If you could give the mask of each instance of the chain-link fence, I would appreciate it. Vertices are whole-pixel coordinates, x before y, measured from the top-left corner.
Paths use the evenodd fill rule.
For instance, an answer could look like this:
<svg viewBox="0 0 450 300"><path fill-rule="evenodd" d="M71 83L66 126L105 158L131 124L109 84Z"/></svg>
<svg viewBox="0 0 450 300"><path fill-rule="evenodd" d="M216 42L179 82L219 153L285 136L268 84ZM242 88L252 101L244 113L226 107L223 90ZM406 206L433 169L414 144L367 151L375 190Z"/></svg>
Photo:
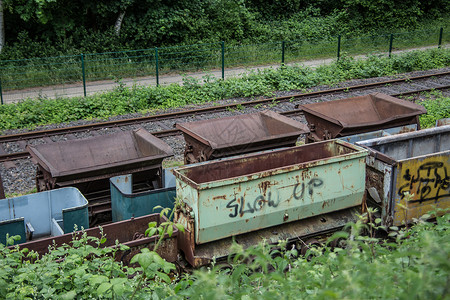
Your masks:
<svg viewBox="0 0 450 300"><path fill-rule="evenodd" d="M55 98L62 96L84 96L113 89L120 82L127 85L156 85L182 82L185 75L201 77L207 74L220 78L238 75L243 68L270 66L292 63L299 63L310 60L325 61L331 59L339 59L343 52L351 56L372 54L389 55L394 52L423 47L439 47L450 43L450 34L441 29L360 37L333 37L313 42L305 39L256 44L238 45L229 45L223 42L147 49L141 50L76 55L72 56L53 57L0 61L0 98L2 104L21 100L27 98L36 98L40 97Z"/></svg>

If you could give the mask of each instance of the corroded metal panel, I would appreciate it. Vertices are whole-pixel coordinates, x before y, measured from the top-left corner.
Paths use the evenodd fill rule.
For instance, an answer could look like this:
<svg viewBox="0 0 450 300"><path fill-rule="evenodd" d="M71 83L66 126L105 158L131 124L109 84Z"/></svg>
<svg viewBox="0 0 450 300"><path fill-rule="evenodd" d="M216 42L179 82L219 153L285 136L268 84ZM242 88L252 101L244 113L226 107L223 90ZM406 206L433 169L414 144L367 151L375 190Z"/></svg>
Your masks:
<svg viewBox="0 0 450 300"><path fill-rule="evenodd" d="M264 153L258 153L174 169L177 180L177 194L189 209L194 217L195 243L200 244L277 225L356 206L361 204L364 192L365 174L365 159L367 152L361 148L342 141L335 140L306 145Z"/></svg>
<svg viewBox="0 0 450 300"><path fill-rule="evenodd" d="M90 138L32 146L28 145L27 149L42 171L50 177L44 180L53 188L57 185L62 186L102 179L124 174L160 168L163 159L173 154L171 149L166 143L152 135L144 129L139 129L134 131L130 131ZM43 185L41 190L50 189Z"/></svg>
<svg viewBox="0 0 450 300"><path fill-rule="evenodd" d="M182 131L186 142L185 159L186 164L215 159L235 155L289 146L294 146L299 136L309 131L306 125L272 111L267 110L259 113L238 115L229 117L177 124L176 127Z"/></svg>
<svg viewBox="0 0 450 300"><path fill-rule="evenodd" d="M324 140L351 135L389 128L414 124L419 125L418 118L419 115L426 113L426 109L423 106L387 95L379 93L331 101L303 105L301 106L311 131L308 137L308 142Z"/></svg>
<svg viewBox="0 0 450 300"><path fill-rule="evenodd" d="M48 253L50 244L58 247L66 244L70 245L74 236L78 238L85 233L90 237L102 238L102 233L106 238L106 242L100 245L100 247L110 247L114 248L116 244L116 240L121 244L128 246L130 249L126 251L118 251L115 256L116 261L122 261L126 266L135 254L139 253L141 248L148 248L152 251L160 236L156 235L147 238L144 234L150 222L157 222L157 224L168 221L166 217L159 214L151 214L140 217L104 225L101 230L97 227L64 235L42 239L25 243L19 245L20 248L25 248L36 251L40 256ZM177 258L178 252L177 239L178 231L177 227L173 226L173 232L170 238L166 233L157 251L158 254L169 262L174 262ZM98 245L89 239L89 244L96 247Z"/></svg>
<svg viewBox="0 0 450 300"><path fill-rule="evenodd" d="M450 167L449 163L450 151L450 125L447 125L418 131L358 142L357 144L368 148L370 153L367 159L367 166L375 171L369 171L368 174L382 173L382 185L374 181L367 180L367 188L377 192L377 197L381 198L383 225L401 225L412 222L414 218L418 218L436 208L448 208L450 199ZM411 201L406 202L405 192L409 192L412 196Z"/></svg>
<svg viewBox="0 0 450 300"><path fill-rule="evenodd" d="M427 213L438 208L446 209L450 207L450 150L449 152L406 160L398 162L396 176L394 218L394 225L398 225L411 222L413 218L418 218ZM408 192L413 196L408 200L403 193Z"/></svg>
<svg viewBox="0 0 450 300"><path fill-rule="evenodd" d="M262 242L276 245L281 240L286 240L289 242L300 242L310 237L329 234L340 229L350 222L356 222L361 211L359 206L354 208L346 209L287 223L283 223L279 225L242 234L203 244L196 245L194 241L194 220L190 215L180 211L176 211L176 218L179 223L181 220L184 227L184 232L178 231L178 245L183 254L186 259L193 267L197 267L211 263L213 259L220 259L232 254L232 246L234 242L243 247L244 249Z"/></svg>

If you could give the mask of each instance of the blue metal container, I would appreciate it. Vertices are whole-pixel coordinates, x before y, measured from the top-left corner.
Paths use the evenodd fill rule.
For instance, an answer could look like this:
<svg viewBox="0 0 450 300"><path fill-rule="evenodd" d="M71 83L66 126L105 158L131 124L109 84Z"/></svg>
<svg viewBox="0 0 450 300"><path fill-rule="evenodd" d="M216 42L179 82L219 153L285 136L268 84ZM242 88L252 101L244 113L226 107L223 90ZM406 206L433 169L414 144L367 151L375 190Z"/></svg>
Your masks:
<svg viewBox="0 0 450 300"><path fill-rule="evenodd" d="M397 127L374 131L363 133L347 136L339 138L341 140L354 144L357 142L382 137L388 136L415 131L417 130L417 124L412 124L410 125L409 125Z"/></svg>
<svg viewBox="0 0 450 300"><path fill-rule="evenodd" d="M89 225L88 210L88 202L78 189L71 187L64 188L0 200L0 243L6 244L6 234L13 235L20 235L21 239L15 243L23 243L32 238L37 238L47 236L56 236L72 232L75 226L79 229L82 227L87 229Z"/></svg>
<svg viewBox="0 0 450 300"><path fill-rule="evenodd" d="M133 192L132 188L133 184L131 174L113 177L110 180L112 218L113 222L121 221L154 213L160 212L162 209L154 209L156 206L167 207L172 209L174 205L174 198L176 197L175 182L175 176L168 170L164 169L162 179L162 187L139 192ZM154 184L157 185L156 181Z"/></svg>

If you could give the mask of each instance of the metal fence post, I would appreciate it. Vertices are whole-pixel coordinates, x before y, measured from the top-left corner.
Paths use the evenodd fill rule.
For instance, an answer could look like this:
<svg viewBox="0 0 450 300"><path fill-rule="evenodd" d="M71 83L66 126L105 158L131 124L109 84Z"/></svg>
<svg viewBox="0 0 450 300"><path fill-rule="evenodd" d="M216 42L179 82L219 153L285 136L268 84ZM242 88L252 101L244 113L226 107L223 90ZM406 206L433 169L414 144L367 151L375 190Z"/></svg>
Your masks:
<svg viewBox="0 0 450 300"><path fill-rule="evenodd" d="M84 97L86 97L86 83L85 72L85 68L84 55L82 52L81 57L82 73L83 85Z"/></svg>
<svg viewBox="0 0 450 300"><path fill-rule="evenodd" d="M221 43L221 54L222 58L221 56L222 66L222 79L224 79L225 75L225 45L223 40Z"/></svg>
<svg viewBox="0 0 450 300"><path fill-rule="evenodd" d="M281 61L283 65L285 62L285 41L282 41L282 59Z"/></svg>
<svg viewBox="0 0 450 300"><path fill-rule="evenodd" d="M156 46L155 51L155 60L156 76L156 85L159 86L159 64L158 53L158 49Z"/></svg>
<svg viewBox="0 0 450 300"><path fill-rule="evenodd" d="M341 42L341 35L338 35L338 43L337 56L337 60L341 59L340 58L340 54Z"/></svg>
<svg viewBox="0 0 450 300"><path fill-rule="evenodd" d="M389 51L389 58L391 58L392 51L393 41L393 34L390 35Z"/></svg>
<svg viewBox="0 0 450 300"><path fill-rule="evenodd" d="M0 95L1 105L3 105L4 104L3 97L2 89L1 80L0 81Z"/></svg>
<svg viewBox="0 0 450 300"><path fill-rule="evenodd" d="M441 26L440 31L439 40L438 44L438 48L441 48L442 40L443 33L443 29Z"/></svg>

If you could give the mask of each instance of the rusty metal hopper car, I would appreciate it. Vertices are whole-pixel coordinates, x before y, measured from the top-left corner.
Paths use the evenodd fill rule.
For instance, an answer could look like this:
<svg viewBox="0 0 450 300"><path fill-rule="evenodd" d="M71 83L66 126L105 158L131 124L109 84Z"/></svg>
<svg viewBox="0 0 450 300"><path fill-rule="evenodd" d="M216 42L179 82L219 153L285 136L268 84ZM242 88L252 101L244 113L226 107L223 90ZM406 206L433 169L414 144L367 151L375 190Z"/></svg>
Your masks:
<svg viewBox="0 0 450 300"><path fill-rule="evenodd" d="M299 146L200 163L174 169L177 195L183 205L175 212L175 221L185 226L185 232L179 232L179 246L189 263L194 266L198 266L209 263L213 257L217 258L227 256L233 239L244 247L258 243L265 239L272 243L282 240L296 240L336 230L351 221L356 221L355 212L359 211L365 193L365 158L368 152L360 147L338 140L332 140Z"/></svg>
<svg viewBox="0 0 450 300"><path fill-rule="evenodd" d="M50 190L61 187L72 186L77 187L89 201L90 219L91 226L100 223L111 221L110 183L109 178L120 175L133 174L133 191L157 188L162 187L162 162L164 158L172 155L172 149L165 143L142 128L138 130L106 135L98 137L33 146L26 146L37 166L36 184L38 191Z"/></svg>
<svg viewBox="0 0 450 300"><path fill-rule="evenodd" d="M182 131L186 142L185 157L185 164L199 162L253 152L290 146L295 146L297 140L300 135L309 131L306 125L274 112L267 110L267 111L251 114L246 114L222 118L178 124L175 126Z"/></svg>
<svg viewBox="0 0 450 300"><path fill-rule="evenodd" d="M418 130L420 127L418 116L427 112L423 106L387 95L379 93L326 102L313 103L300 106L303 111L310 130L307 140L309 143L379 130L416 124Z"/></svg>
<svg viewBox="0 0 450 300"><path fill-rule="evenodd" d="M447 125L418 131L357 142L357 144L366 147L371 152L367 158L367 178L366 185L373 205L379 208L383 222L387 226L394 225L398 226L410 223L430 211L437 209L450 209L450 125ZM405 193L410 192L410 199Z"/></svg>

